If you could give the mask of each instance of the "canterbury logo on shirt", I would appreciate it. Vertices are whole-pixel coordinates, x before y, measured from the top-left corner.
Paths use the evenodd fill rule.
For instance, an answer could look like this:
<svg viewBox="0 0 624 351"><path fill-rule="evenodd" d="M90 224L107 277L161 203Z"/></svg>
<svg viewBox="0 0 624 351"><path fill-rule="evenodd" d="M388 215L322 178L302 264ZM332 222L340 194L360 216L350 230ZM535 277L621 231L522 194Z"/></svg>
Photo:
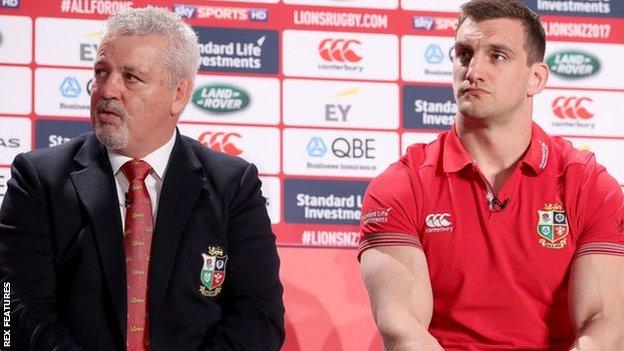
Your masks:
<svg viewBox="0 0 624 351"><path fill-rule="evenodd" d="M427 215L425 219L426 228L425 231L426 233L441 232L448 232L453 231L453 227L451 219L451 214L447 213L432 213Z"/></svg>

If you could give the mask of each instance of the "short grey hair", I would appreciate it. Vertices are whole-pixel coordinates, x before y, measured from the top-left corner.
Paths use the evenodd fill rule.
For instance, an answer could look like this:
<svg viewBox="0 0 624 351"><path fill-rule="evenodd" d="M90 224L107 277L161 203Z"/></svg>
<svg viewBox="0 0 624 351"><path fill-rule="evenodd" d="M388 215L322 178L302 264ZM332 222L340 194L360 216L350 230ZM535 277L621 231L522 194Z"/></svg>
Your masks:
<svg viewBox="0 0 624 351"><path fill-rule="evenodd" d="M197 35L190 26L181 19L179 15L162 8L148 6L143 8L132 8L121 11L108 19L104 29L104 36L125 36L129 35L146 36L162 36L166 38L167 42L162 59L169 72L169 87L173 88L177 82L183 78L188 77L194 83L200 61L200 55Z"/></svg>

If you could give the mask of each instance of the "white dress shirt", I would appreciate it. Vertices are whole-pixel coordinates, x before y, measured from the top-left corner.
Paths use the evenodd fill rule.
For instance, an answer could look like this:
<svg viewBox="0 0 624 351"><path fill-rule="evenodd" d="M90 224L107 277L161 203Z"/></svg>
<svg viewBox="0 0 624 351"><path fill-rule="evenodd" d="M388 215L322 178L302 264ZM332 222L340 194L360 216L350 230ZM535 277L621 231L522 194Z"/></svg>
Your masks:
<svg viewBox="0 0 624 351"><path fill-rule="evenodd" d="M140 159L144 161L150 165L152 169L144 181L150 198L154 223L155 223L158 206L164 178L168 163L175 141L175 131L168 142L156 150ZM133 158L108 150L108 155L115 179L117 193L122 221L122 231L125 226L125 220L126 210L125 199L129 186L129 182L121 170L121 167Z"/></svg>

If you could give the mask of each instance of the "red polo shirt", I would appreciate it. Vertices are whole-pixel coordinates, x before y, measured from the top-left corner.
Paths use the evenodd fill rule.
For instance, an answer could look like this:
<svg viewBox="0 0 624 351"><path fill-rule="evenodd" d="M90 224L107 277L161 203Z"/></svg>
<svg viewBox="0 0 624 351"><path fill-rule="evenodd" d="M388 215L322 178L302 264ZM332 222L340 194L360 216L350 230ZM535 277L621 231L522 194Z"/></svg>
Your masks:
<svg viewBox="0 0 624 351"><path fill-rule="evenodd" d="M596 162L593 154L574 149L568 141L558 137L549 137L534 123L531 141L527 151L497 195L499 202L488 200L488 186L471 156L466 152L454 130L440 135L437 140L427 145L415 144L408 149L407 154L370 183L364 199L361 224L362 238L359 254L370 247L394 245L411 245L422 249L426 255L433 293L434 307L430 331L446 350L560 349L566 351L573 341L574 334L568 312L567 291L571 262L578 256L586 254L624 255L624 200L619 184Z"/></svg>

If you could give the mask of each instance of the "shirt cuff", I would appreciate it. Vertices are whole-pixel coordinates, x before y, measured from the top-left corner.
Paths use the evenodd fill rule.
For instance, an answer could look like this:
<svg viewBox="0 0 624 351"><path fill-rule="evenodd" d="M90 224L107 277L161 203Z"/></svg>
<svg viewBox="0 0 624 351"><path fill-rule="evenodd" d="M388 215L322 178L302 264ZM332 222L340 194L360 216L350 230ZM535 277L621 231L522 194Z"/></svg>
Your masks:
<svg viewBox="0 0 624 351"><path fill-rule="evenodd" d="M607 242L595 242L591 243L584 244L578 247L575 253L574 258L584 255L589 254L604 254L620 256L624 256L624 245Z"/></svg>
<svg viewBox="0 0 624 351"><path fill-rule="evenodd" d="M364 237L360 240L359 248L357 254L357 258L359 262L362 252L370 248L382 246L414 246L422 250L422 245L417 237L412 235L407 234L395 233L385 233L381 234L371 234Z"/></svg>

